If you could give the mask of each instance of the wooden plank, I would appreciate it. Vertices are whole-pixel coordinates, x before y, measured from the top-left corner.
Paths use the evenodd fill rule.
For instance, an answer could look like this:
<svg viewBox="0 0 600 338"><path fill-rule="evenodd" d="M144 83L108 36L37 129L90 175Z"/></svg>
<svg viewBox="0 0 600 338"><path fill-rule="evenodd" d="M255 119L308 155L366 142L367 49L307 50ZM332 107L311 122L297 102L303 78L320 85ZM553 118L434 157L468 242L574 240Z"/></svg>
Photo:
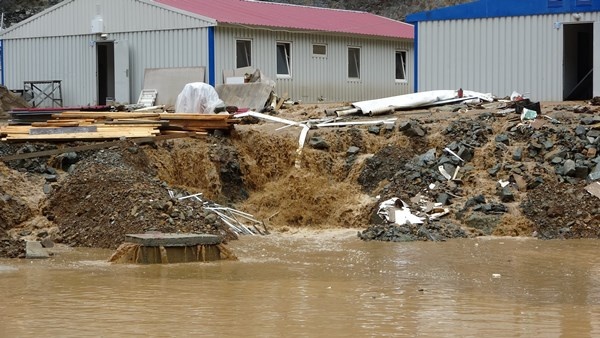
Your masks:
<svg viewBox="0 0 600 338"><path fill-rule="evenodd" d="M232 119L234 115L228 114L199 114L177 113L164 113L160 114L161 119L170 120L211 120L209 121L216 120L223 120Z"/></svg>
<svg viewBox="0 0 600 338"><path fill-rule="evenodd" d="M278 102L275 108L276 111L280 110L283 104L288 98L288 94L286 91L283 96L282 95Z"/></svg>
<svg viewBox="0 0 600 338"><path fill-rule="evenodd" d="M90 144L86 145L49 150L30 153L11 155L0 157L0 161L6 162L16 160L40 157L56 155L69 152L74 152L107 148L127 144L125 141L120 140L118 141L114 141ZM164 140L190 137L194 133L177 133L179 134L165 135L129 140L137 144L151 143Z"/></svg>

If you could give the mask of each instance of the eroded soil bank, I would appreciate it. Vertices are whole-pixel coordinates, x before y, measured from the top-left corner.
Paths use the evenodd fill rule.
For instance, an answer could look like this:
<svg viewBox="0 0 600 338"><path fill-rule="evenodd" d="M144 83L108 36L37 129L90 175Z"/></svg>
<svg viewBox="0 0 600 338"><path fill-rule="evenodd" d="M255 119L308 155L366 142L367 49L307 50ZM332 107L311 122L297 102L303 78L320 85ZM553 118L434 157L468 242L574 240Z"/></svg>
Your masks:
<svg viewBox="0 0 600 338"><path fill-rule="evenodd" d="M214 135L201 139L176 139L139 146L126 141L119 147L0 163L0 256L16 257L22 254L22 240L49 240L73 246L115 248L122 243L125 234L149 231L218 233L229 239L237 237L218 218L193 199L181 200L176 198L201 192L204 200L235 208L252 214L273 230L284 231L294 228L362 228L359 237L366 240L442 240L447 238L489 235L534 236L541 238L566 238L599 237L600 199L583 189L600 176L596 151L600 138L595 115L597 108L585 102L543 105L543 117L523 123L517 114L502 115L498 109L451 109L444 107L420 111L400 112L384 117L351 117L352 122L397 118L393 124L355 125L311 129L301 154L297 153L299 129L294 127L279 129L282 125L264 122L237 125L229 135ZM414 213L424 212L424 224L398 226L384 221L377 213L380 202L395 197L405 201ZM277 116L299 121L325 117L325 106L294 106ZM0 143L0 156L51 149L78 144L14 144ZM436 220L427 218L433 202L439 202L449 213Z"/></svg>

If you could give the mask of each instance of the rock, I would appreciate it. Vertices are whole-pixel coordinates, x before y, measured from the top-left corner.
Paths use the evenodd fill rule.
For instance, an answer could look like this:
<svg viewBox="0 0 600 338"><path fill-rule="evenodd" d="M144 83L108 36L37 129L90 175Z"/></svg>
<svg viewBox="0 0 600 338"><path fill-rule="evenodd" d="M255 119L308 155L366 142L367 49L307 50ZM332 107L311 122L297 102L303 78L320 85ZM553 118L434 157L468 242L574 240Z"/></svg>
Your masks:
<svg viewBox="0 0 600 338"><path fill-rule="evenodd" d="M360 150L361 149L355 146L350 146L352 147L349 147L346 153L350 156L358 154Z"/></svg>
<svg viewBox="0 0 600 338"><path fill-rule="evenodd" d="M493 177L495 177L501 169L501 164L498 163L491 168L487 170L489 174Z"/></svg>
<svg viewBox="0 0 600 338"><path fill-rule="evenodd" d="M417 125L411 125L410 128L407 129L402 132L407 136L412 137L421 137L425 136L426 132L419 126Z"/></svg>
<svg viewBox="0 0 600 338"><path fill-rule="evenodd" d="M372 134L379 135L381 131L381 127L377 126L371 126L368 128L368 132Z"/></svg>
<svg viewBox="0 0 600 338"><path fill-rule="evenodd" d="M582 179L585 179L587 176L589 172L589 168L587 166L583 165L576 165L574 176L574 177Z"/></svg>
<svg viewBox="0 0 600 338"><path fill-rule="evenodd" d="M574 176L575 175L576 165L574 161L569 159L564 162L562 170L562 175L570 176Z"/></svg>
<svg viewBox="0 0 600 338"><path fill-rule="evenodd" d="M509 145L509 137L506 135L504 134L500 134L495 137L495 141L498 143L503 143L501 144Z"/></svg>
<svg viewBox="0 0 600 338"><path fill-rule="evenodd" d="M45 238L41 240L41 245L45 248L51 248L55 246L54 242L48 237Z"/></svg>
<svg viewBox="0 0 600 338"><path fill-rule="evenodd" d="M466 225L472 228L474 228L482 231L484 235L491 235L494 230L500 222L501 217L498 215L488 215L476 212L472 213L465 221Z"/></svg>
<svg viewBox="0 0 600 338"><path fill-rule="evenodd" d="M521 161L522 159L522 154L523 150L520 146L519 148L516 148L512 156L513 160L517 161Z"/></svg>
<svg viewBox="0 0 600 338"><path fill-rule="evenodd" d="M47 183L48 182L57 182L57 175L53 175L48 174L44 175L44 177Z"/></svg>
<svg viewBox="0 0 600 338"><path fill-rule="evenodd" d="M595 181L600 179L600 164L597 164L588 175L588 177L587 178L592 181Z"/></svg>
<svg viewBox="0 0 600 338"><path fill-rule="evenodd" d="M45 183L43 186L43 190L44 194L48 195L49 194L53 191L53 190L52 186L48 183Z"/></svg>
<svg viewBox="0 0 600 338"><path fill-rule="evenodd" d="M450 195L449 195L446 193L439 193L436 200L437 203L441 203L443 205L448 205L450 201Z"/></svg>
<svg viewBox="0 0 600 338"><path fill-rule="evenodd" d="M330 146L329 145L323 138L319 137L313 137L309 140L309 144L312 148L320 150L324 150L329 149Z"/></svg>
<svg viewBox="0 0 600 338"><path fill-rule="evenodd" d="M575 133L578 137L582 137L586 135L587 131L586 127L582 126L583 125L578 125L575 129Z"/></svg>
<svg viewBox="0 0 600 338"><path fill-rule="evenodd" d="M505 203L512 202L513 202L515 198L512 190L508 185L500 190L499 194L501 201Z"/></svg>

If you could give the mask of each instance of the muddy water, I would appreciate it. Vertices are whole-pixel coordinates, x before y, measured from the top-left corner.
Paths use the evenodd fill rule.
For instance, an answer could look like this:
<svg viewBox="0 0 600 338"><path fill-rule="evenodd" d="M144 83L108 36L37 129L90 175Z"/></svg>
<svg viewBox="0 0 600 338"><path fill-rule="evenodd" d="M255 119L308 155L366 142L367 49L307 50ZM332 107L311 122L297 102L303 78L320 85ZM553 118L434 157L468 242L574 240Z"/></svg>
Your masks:
<svg viewBox="0 0 600 338"><path fill-rule="evenodd" d="M600 337L600 241L543 241L511 238L455 240L443 243L397 243L363 242L356 239L355 232L342 232L262 237L250 237L231 243L231 247L240 258L238 262L197 263L143 266L127 265L111 265L105 262L111 252L103 250L75 249L59 249L54 259L42 261L18 260L0 260L0 337L41 336L55 337L112 336L150 336L265 337L303 336L314 337L386 336L461 337Z"/></svg>

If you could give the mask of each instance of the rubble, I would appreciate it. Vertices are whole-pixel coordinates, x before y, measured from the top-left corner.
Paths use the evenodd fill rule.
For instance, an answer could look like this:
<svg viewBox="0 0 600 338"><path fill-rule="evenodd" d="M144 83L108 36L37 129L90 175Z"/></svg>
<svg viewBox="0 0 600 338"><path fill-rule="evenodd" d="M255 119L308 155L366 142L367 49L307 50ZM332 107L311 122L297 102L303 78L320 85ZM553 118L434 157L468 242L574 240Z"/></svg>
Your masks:
<svg viewBox="0 0 600 338"><path fill-rule="evenodd" d="M238 211L266 220L273 231L291 226L306 227L340 226L364 228L358 235L360 239L394 241L419 240L439 241L451 238L491 235L535 236L539 238L597 238L600 234L600 199L591 184L600 179L600 120L588 111L583 113L555 106L541 106L534 120L522 119L513 102L495 102L487 105L460 103L464 108L442 110L435 106L424 112L397 112L389 116L326 116L331 107L301 106L280 109L278 116L251 112L233 114L236 121L254 119L252 124L236 123L230 134L207 135L205 139L182 138L141 143L121 141L105 146L79 148L81 144L33 143L0 143L4 184L0 185L1 255L13 257L25 255L24 240L80 246L116 248L126 233L142 233L147 231L215 233L233 239L243 233L264 231L261 223L254 230L254 222L239 224ZM407 210L417 218L402 222L381 216L381 203L392 199L404 202L398 210ZM189 196L197 196L201 191L203 201L213 201L209 210ZM515 111L497 114L512 105Z"/></svg>

